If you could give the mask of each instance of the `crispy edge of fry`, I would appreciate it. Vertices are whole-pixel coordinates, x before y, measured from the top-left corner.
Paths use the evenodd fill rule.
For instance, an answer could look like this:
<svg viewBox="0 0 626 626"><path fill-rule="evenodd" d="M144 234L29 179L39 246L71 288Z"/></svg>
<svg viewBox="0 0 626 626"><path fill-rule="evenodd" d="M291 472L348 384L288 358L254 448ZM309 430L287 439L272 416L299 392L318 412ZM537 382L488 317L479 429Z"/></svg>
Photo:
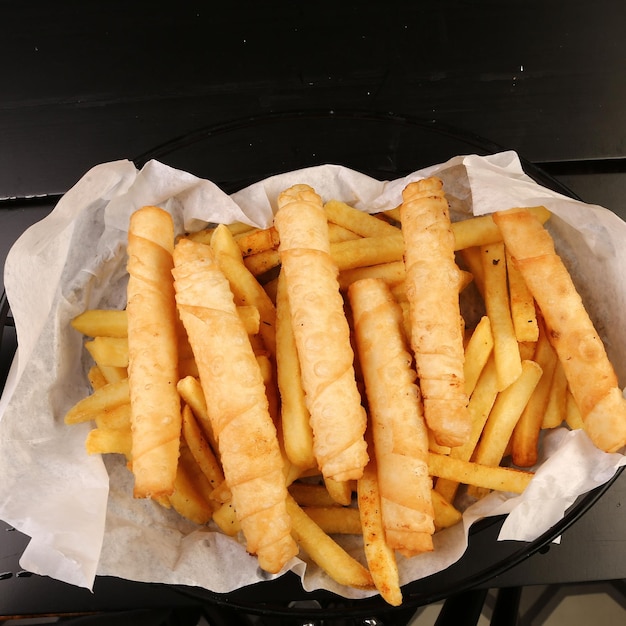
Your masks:
<svg viewBox="0 0 626 626"><path fill-rule="evenodd" d="M314 562L336 582L341 585L370 590L374 588L374 583L369 570L351 556L310 518L291 496L287 496L287 508L292 520L292 534L298 544Z"/></svg>
<svg viewBox="0 0 626 626"><path fill-rule="evenodd" d="M402 602L402 594L399 581L399 573L395 554L386 541L382 515L381 498L378 482L375 457L371 456L370 460L364 470L363 475L357 482L357 497L363 537L363 546L368 567L376 587L383 598L392 606L399 606Z"/></svg>

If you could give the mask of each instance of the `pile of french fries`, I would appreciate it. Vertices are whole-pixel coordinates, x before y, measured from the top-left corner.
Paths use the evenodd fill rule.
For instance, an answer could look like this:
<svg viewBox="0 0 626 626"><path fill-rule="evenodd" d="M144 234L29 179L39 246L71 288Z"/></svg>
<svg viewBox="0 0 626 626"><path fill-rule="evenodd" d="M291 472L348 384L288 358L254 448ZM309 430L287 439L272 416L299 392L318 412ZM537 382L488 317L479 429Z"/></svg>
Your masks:
<svg viewBox="0 0 626 626"><path fill-rule="evenodd" d="M421 453L427 495L420 495L421 516L427 517L426 536L458 523L462 514L457 505L461 492L480 499L492 490L521 493L533 477L543 430L565 425L572 429L585 428L584 397L568 375L566 359L560 351L549 309L531 289L524 269L505 242L511 229L497 226L501 215L474 217L446 225L453 242L453 262L458 266L458 302L471 302L473 314L466 314L461 303L459 325L463 341L462 384L470 426L460 445L443 445L428 423L413 350L410 293L407 287L402 207L372 215L330 198L321 204L327 225L328 249L351 345L350 359L362 409L366 415L367 458L360 474L350 479L323 474L316 453L316 435L311 424L311 407L301 372L303 355L295 340L288 282L284 275L280 237L276 224L264 230L241 224L217 225L181 237L206 251L229 286L239 326L244 329L264 386L267 411L275 428L286 490L284 502L291 526L288 530L303 558L314 562L341 585L377 590L392 606L403 602L395 553L420 554L392 543L382 514L395 473L392 456L402 461L409 455L397 439L385 453L379 428L393 428L374 412L368 363L362 361L366 342L385 364L384 341L374 345L377 324L372 325L374 335L363 338L354 323L357 312L349 295L357 282L369 281L382 289L397 318L400 354L410 355L399 371L415 380L416 391L410 397L426 443ZM216 414L228 412L228 406L212 407L214 399L191 336L177 319L175 326L175 391L180 402L172 485L143 491L136 486L136 497L149 497L199 525L214 524L226 535L241 538L243 524L237 510L236 484L230 481L225 438L216 428ZM135 472L134 453L143 427L133 415L131 368L130 310L87 310L72 321L93 361L88 377L94 392L74 405L64 417L67 424L94 422L85 444L88 454L124 454L130 470ZM521 214L543 233L551 213L542 206L503 212L502 217ZM357 559L346 552L336 538L343 534L363 536L363 558ZM625 445L619 425L609 447ZM341 407L330 419L339 422L345 417ZM429 536L423 550L433 549ZM393 413L394 401L387 408Z"/></svg>

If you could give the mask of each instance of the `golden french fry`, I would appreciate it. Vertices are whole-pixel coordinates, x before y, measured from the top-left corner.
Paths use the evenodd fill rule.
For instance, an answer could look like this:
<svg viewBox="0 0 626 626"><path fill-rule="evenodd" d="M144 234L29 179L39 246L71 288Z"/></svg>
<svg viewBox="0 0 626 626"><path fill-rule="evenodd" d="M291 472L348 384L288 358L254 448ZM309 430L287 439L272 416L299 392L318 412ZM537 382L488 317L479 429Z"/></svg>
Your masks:
<svg viewBox="0 0 626 626"><path fill-rule="evenodd" d="M403 284L405 277L405 270L403 261L393 261L395 262L383 263L374 265L343 270L339 274L339 279L340 289L344 291L354 282L361 279L368 278L382 278L388 285L393 286Z"/></svg>
<svg viewBox="0 0 626 626"><path fill-rule="evenodd" d="M85 336L94 337L98 336L121 337L127 337L127 314L125 310L90 309L75 317L71 322L72 327Z"/></svg>
<svg viewBox="0 0 626 626"><path fill-rule="evenodd" d="M482 252L480 247L472 247L459 250L459 255L473 278L473 281L479 293L484 297L484 272L482 264Z"/></svg>
<svg viewBox="0 0 626 626"><path fill-rule="evenodd" d="M484 465L499 465L502 459L513 430L533 393L542 375L541 367L536 362L527 360L522 362L522 373L515 382L499 393L488 419L473 459L476 463Z"/></svg>
<svg viewBox="0 0 626 626"><path fill-rule="evenodd" d="M302 386L300 366L291 320L291 316L284 278L282 271L278 278L276 305L276 347L277 381L281 399L281 418L283 441L285 452L288 458L294 465L304 468L314 467L316 463L313 449L313 433L309 422L310 416L305 400L305 394Z"/></svg>
<svg viewBox="0 0 626 626"><path fill-rule="evenodd" d="M97 336L90 341L85 342L85 347L96 363L101 366L103 365L113 367L126 368L128 365L128 341L126 337L121 337Z"/></svg>
<svg viewBox="0 0 626 626"><path fill-rule="evenodd" d="M552 378L551 386L542 424L542 429L548 429L555 428L561 425L565 419L567 408L567 381L564 370L560 362L557 360Z"/></svg>
<svg viewBox="0 0 626 626"><path fill-rule="evenodd" d="M381 498L378 483L376 463L373 456L365 469L362 476L357 482L357 493L360 517L362 529L364 550L369 570L376 587L384 599L393 606L399 606L402 602L402 594L399 581L399 574L395 554L386 541L381 508Z"/></svg>
<svg viewBox="0 0 626 626"><path fill-rule="evenodd" d="M437 490L432 490L431 497L434 513L434 519L435 529L437 532L443 529L453 526L462 519L462 513L457 509L441 494ZM438 482L445 479L439 479ZM456 481L448 481L452 482Z"/></svg>
<svg viewBox="0 0 626 626"><path fill-rule="evenodd" d="M553 375L556 366L557 358L546 334L545 327L541 323L539 338L537 342L533 359L542 369L541 377L518 421L513 432L512 441L512 457L515 464L520 467L531 467L536 463L538 455L538 447L539 435L549 398Z"/></svg>
<svg viewBox="0 0 626 626"><path fill-rule="evenodd" d="M255 277L259 277L280 265L280 255L277 249L270 249L245 256L243 262L246 267Z"/></svg>
<svg viewBox="0 0 626 626"><path fill-rule="evenodd" d="M340 584L363 589L374 589L374 583L370 572L320 528L300 507L292 497L288 495L287 502L287 508L292 520L292 533L296 541L306 554L334 580Z"/></svg>
<svg viewBox="0 0 626 626"><path fill-rule="evenodd" d="M186 234L186 237L194 241L208 245L209 245L214 231L217 225L210 225L205 228L195 232ZM226 226L230 231L232 235L236 237L248 232L255 230L255 227L247 224L237 222Z"/></svg>
<svg viewBox="0 0 626 626"><path fill-rule="evenodd" d="M429 471L434 476L450 480L488 490L495 490L514 493L522 493L528 485L534 474L532 472L505 467L484 465L471 461L465 461L442 455L429 453Z"/></svg>
<svg viewBox="0 0 626 626"><path fill-rule="evenodd" d="M278 248L279 240L278 231L272 226L266 229L254 229L234 236L234 240L237 244L244 258Z"/></svg>
<svg viewBox="0 0 626 626"><path fill-rule="evenodd" d="M131 423L131 408L129 403L125 403L108 410L103 411L95 416L96 427L102 429L127 429L130 433Z"/></svg>
<svg viewBox="0 0 626 626"><path fill-rule="evenodd" d="M404 247L402 236L400 232L396 234L384 236L366 237L352 240L337 242L331 242L330 253L333 260L340 272L349 269L398 261L402 260Z"/></svg>
<svg viewBox="0 0 626 626"><path fill-rule="evenodd" d="M464 373L465 375L465 391L469 398L473 391L481 373L489 358L492 352L493 346L493 336L491 330L491 323L488 316L483 316L474 330L466 346L465 351Z"/></svg>
<svg viewBox="0 0 626 626"><path fill-rule="evenodd" d="M73 424L94 420L101 412L112 409L120 405L129 403L130 399L128 378L115 383L109 383L97 389L90 395L82 399L73 406L65 415L65 424Z"/></svg>
<svg viewBox="0 0 626 626"><path fill-rule="evenodd" d="M211 486L212 490L223 484L224 480L224 475L221 467L209 443L203 434L190 407L185 404L182 414L183 421L182 428L183 437L188 449Z"/></svg>
<svg viewBox="0 0 626 626"><path fill-rule="evenodd" d="M212 449L218 453L219 449L208 414L206 401L202 387L198 379L193 376L186 376L178 381L177 385L177 389L182 399L191 409L197 420L203 434L209 443Z"/></svg>
<svg viewBox="0 0 626 626"><path fill-rule="evenodd" d="M360 239L360 236L351 230L339 225L329 222L328 225L329 241L332 243L337 243L339 242Z"/></svg>
<svg viewBox="0 0 626 626"><path fill-rule="evenodd" d="M363 211L354 208L344 202L336 200L330 200L324 204L324 209L329 222L340 225L354 232L362 237L395 236L400 233L398 228Z"/></svg>
<svg viewBox="0 0 626 626"><path fill-rule="evenodd" d="M472 424L469 440L464 444L451 449L449 454L453 458L467 461L471 459L498 394L498 381L493 354L489 359L479 378L468 405L468 410L471 416ZM459 485L458 481L451 481L444 478L440 478L436 481L435 490L449 502L453 502ZM437 452L432 448L430 452Z"/></svg>
<svg viewBox="0 0 626 626"><path fill-rule="evenodd" d="M349 534L360 535L362 531L359 510L356 508L341 506L330 506L326 507L316 506L303 507L304 512L327 534Z"/></svg>
<svg viewBox="0 0 626 626"><path fill-rule="evenodd" d="M232 502L229 500L220 505L213 513L212 519L223 533L234 538L241 530L241 526L237 518Z"/></svg>
<svg viewBox="0 0 626 626"><path fill-rule="evenodd" d="M584 428L584 423L580 411L572 394L568 389L566 396L566 413L565 420L570 429L575 430Z"/></svg>
<svg viewBox="0 0 626 626"><path fill-rule="evenodd" d="M93 365L89 370L87 374L87 377L93 390L95 390L107 384L107 380L102 371L97 365Z"/></svg>
<svg viewBox="0 0 626 626"><path fill-rule="evenodd" d="M309 483L294 482L288 488L289 492L296 502L302 507L322 507L326 508L332 506L340 506L338 502L332 498L327 489L324 485Z"/></svg>
<svg viewBox="0 0 626 626"><path fill-rule="evenodd" d="M504 390L520 376L522 371L521 358L511 316L509 296L507 286L506 258L504 244L496 243L481 248L484 279L484 295L486 310L490 320L493 335L495 360L499 379L500 390Z"/></svg>
<svg viewBox="0 0 626 626"><path fill-rule="evenodd" d="M130 427L126 428L95 428L90 431L87 436L85 446L88 454L108 454L112 453L123 454L127 459L131 458L132 439L131 434Z"/></svg>
<svg viewBox="0 0 626 626"><path fill-rule="evenodd" d="M512 257L507 249L506 253L506 263L509 289L511 313L515 334L518 342L532 342L537 341L539 334L539 328L537 319L534 299Z"/></svg>
<svg viewBox="0 0 626 626"><path fill-rule="evenodd" d="M353 481L337 481L327 477L324 480L325 486L331 498L332 499L339 504L346 506L350 504L352 500L353 486Z"/></svg>

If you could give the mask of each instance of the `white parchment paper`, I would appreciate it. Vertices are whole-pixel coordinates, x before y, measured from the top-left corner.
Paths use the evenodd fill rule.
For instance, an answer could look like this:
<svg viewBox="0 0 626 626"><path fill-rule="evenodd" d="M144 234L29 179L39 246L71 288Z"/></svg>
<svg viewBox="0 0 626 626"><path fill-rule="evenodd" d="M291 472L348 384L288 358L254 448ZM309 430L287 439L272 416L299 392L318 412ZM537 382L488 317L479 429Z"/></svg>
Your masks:
<svg viewBox="0 0 626 626"><path fill-rule="evenodd" d="M83 443L91 425L65 426L64 413L90 390L85 374L90 362L79 335L68 324L73 317L88 308L122 308L125 304L126 229L131 212L145 204L159 205L173 214L178 232L201 229L207 222L244 222L263 227L270 225L278 193L293 183L308 183L325 199L340 199L370 213L399 206L403 187L412 180L435 174L443 178L454 219L520 206L546 205L554 214L548 225L603 339L623 385L626 380L626 286L622 270L626 265L626 223L604 208L575 201L536 184L523 171L516 153L506 152L487 157L460 156L392 182L379 181L340 166L324 165L274 176L230 196L211 183L152 160L139 171L128 160L95 166L66 194L48 217L31 227L12 247L5 265L5 285L17 328L19 346L0 405L0 517L32 538L20 562L25 569L91 589L96 575L112 575L133 580L186 584L223 593L267 578L239 543L207 527L199 527L149 501L132 499L132 477L119 456L87 456ZM499 538L531 542L558 521L578 496L609 480L624 462L623 454L605 454L594 448L584 433L558 429L544 439L542 464L524 495L494 493L465 511L464 523L435 536L436 551L399 563L403 583L432 574L458 560L466 549L469 525L484 516L508 513ZM348 597L361 597L365 593L339 587L315 567L295 559L287 566L300 574L306 589L326 588ZM359 546L349 540L345 547L357 554Z"/></svg>

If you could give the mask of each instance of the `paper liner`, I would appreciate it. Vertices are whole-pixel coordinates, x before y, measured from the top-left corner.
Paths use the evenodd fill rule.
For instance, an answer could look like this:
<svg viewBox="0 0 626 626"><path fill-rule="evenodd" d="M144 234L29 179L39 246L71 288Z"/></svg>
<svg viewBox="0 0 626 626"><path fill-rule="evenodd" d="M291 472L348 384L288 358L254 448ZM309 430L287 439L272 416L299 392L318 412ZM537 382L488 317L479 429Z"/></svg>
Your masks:
<svg viewBox="0 0 626 626"><path fill-rule="evenodd" d="M267 579L240 543L208 527L198 527L152 502L132 499L132 477L120 456L87 456L83 443L91 425L65 426L62 416L76 401L91 392L85 374L90 363L81 338L68 324L73 317L88 308L122 308L125 304L126 270L125 242L129 216L139 206L160 205L174 216L177 231L197 230L209 222L244 222L266 228L271 223L279 191L300 182L314 187L324 200L339 199L371 213L400 205L402 188L410 181L436 174L443 179L454 219L519 206L546 205L554 214L548 225L607 348L622 385L626 379L626 285L622 270L626 263L626 223L604 208L579 202L538 185L524 173L516 153L504 152L486 157L463 155L388 183L336 165L323 165L274 176L229 196L212 183L151 160L139 171L127 160L100 165L89 171L62 199L50 215L26 231L9 252L5 267L5 287L16 323L19 347L0 404L0 517L32 538L19 563L24 569L91 589L97 574L136 580L189 585L224 592ZM460 558L467 547L468 528L475 519L508 512L499 538L531 542L558 521L578 496L609 480L624 462L623 454L605 454L594 448L584 433L558 429L545 437L543 451L546 458L524 495L494 493L464 511L464 523L435 535L435 551L409 560L399 557L402 584L442 570ZM290 564L308 590L325 588L351 599L370 594L336 585L324 573L296 558ZM344 545L357 556L361 552L357 539L347 538Z"/></svg>

